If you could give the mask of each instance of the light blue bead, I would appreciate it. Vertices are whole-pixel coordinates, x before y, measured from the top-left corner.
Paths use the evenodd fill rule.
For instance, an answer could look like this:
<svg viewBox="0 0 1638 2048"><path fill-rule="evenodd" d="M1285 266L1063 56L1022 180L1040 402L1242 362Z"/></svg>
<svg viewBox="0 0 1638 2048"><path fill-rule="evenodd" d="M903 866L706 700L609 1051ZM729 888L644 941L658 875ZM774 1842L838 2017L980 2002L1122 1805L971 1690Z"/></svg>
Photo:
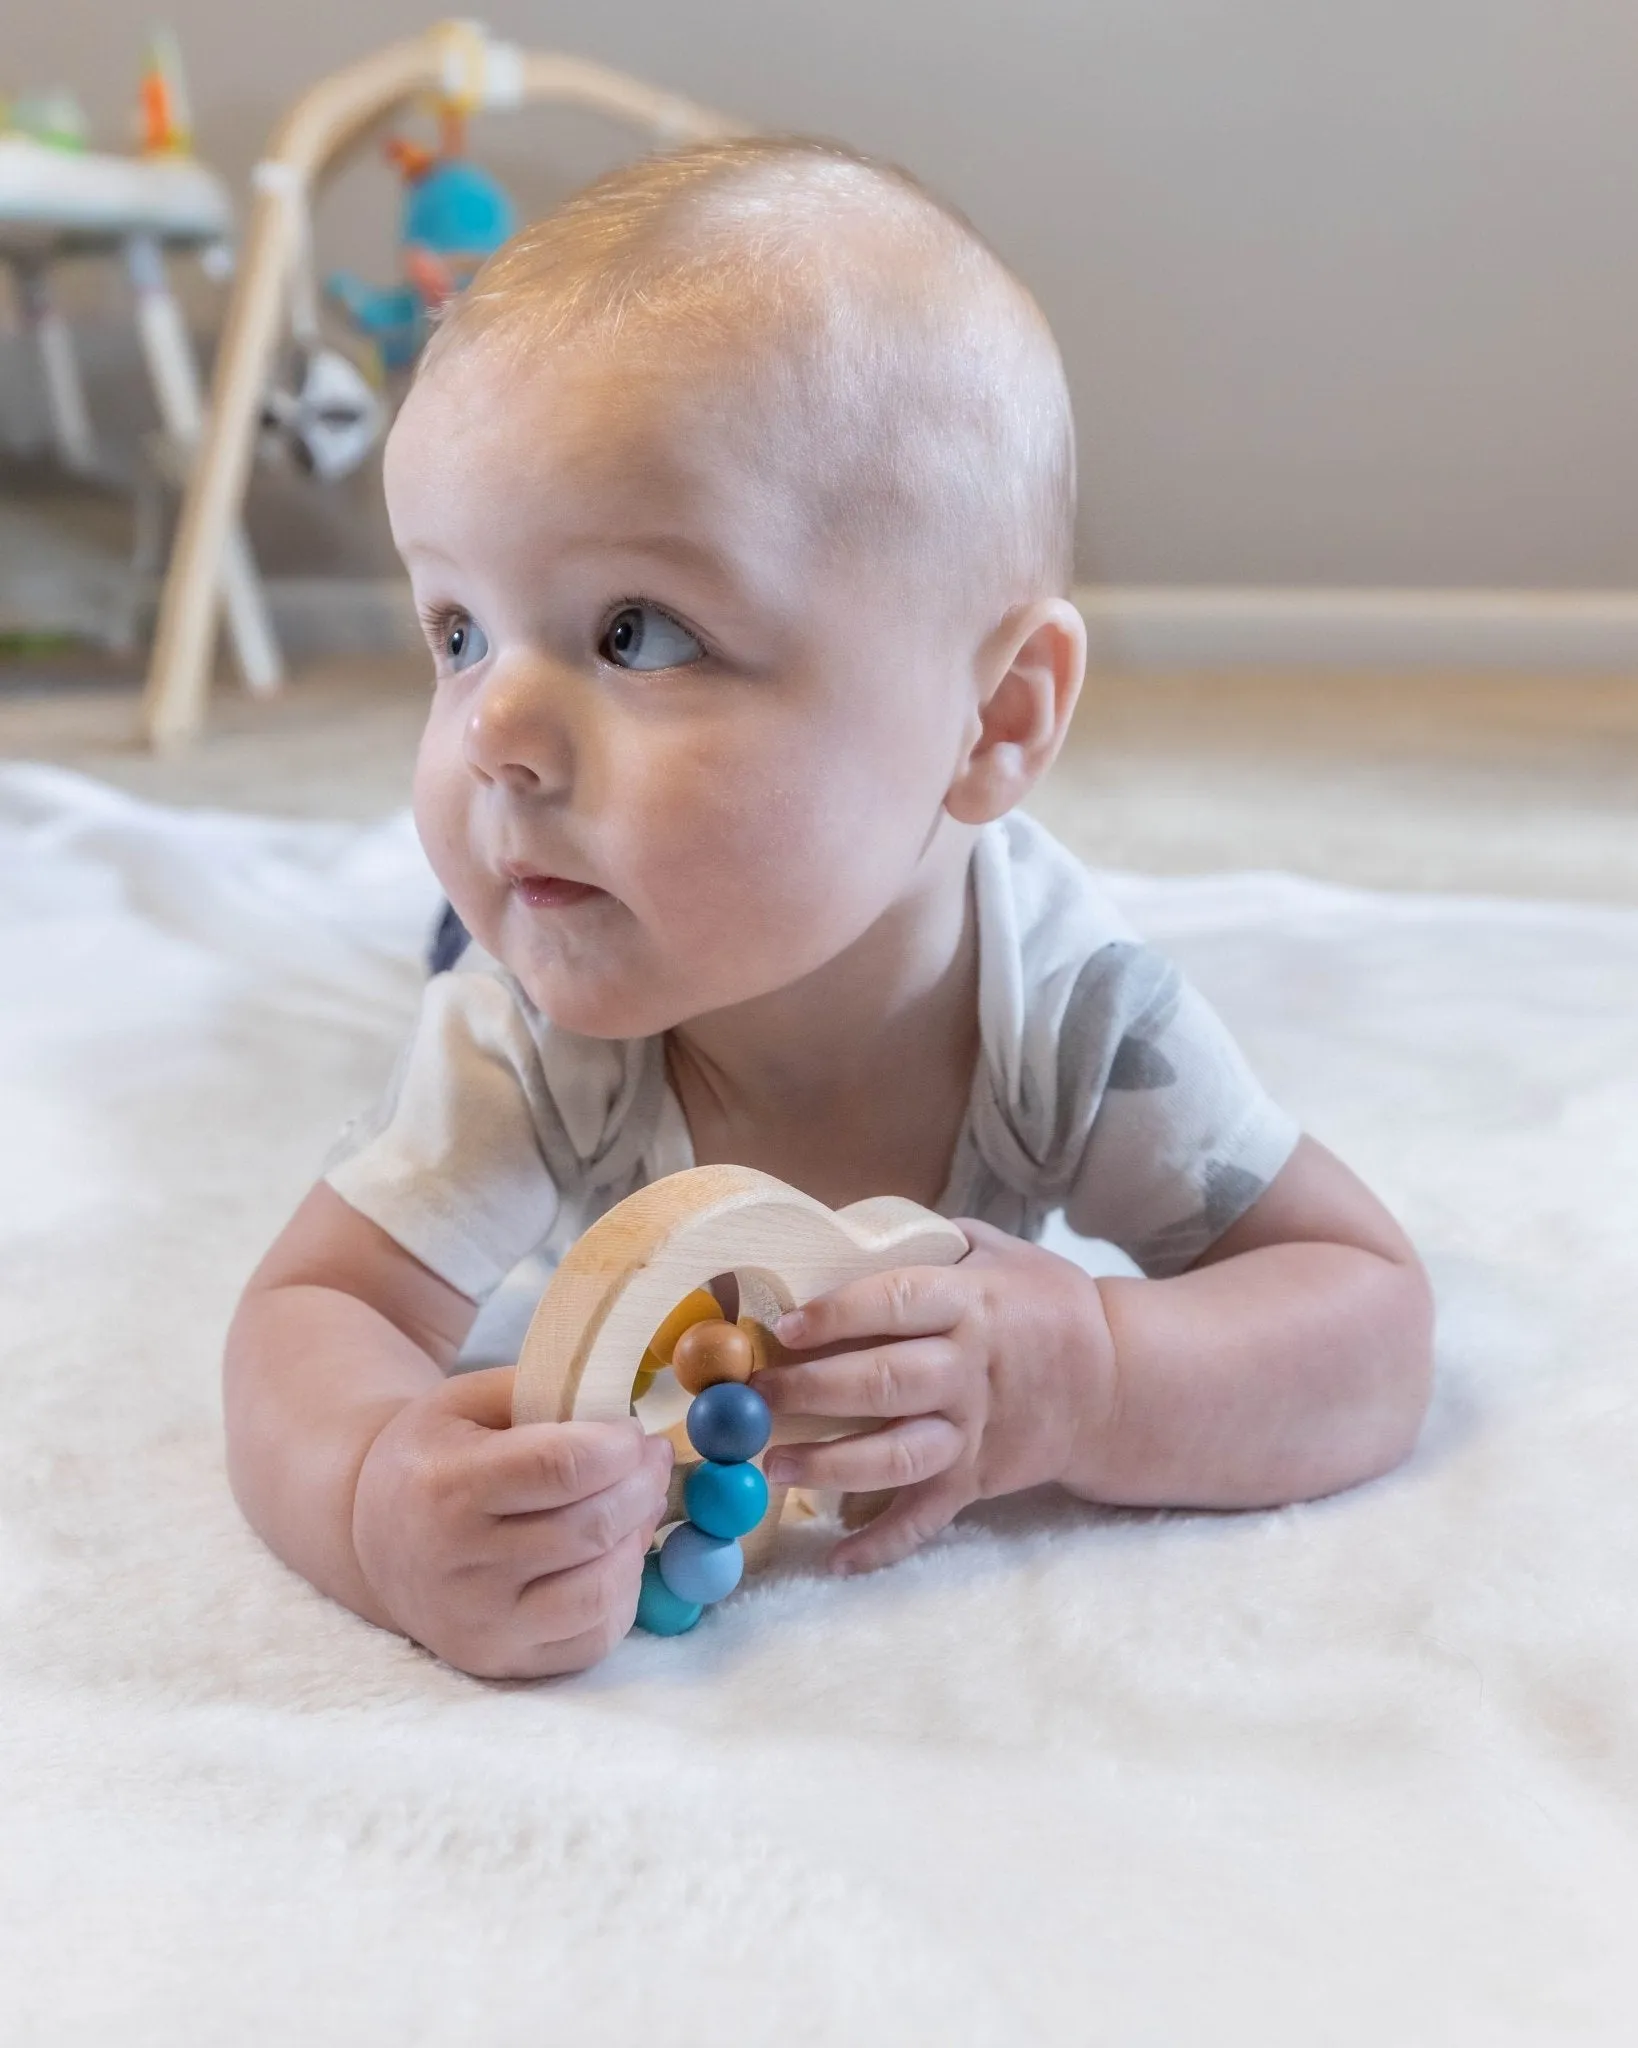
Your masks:
<svg viewBox="0 0 1638 2048"><path fill-rule="evenodd" d="M703 1610L700 1603L682 1599L666 1584L660 1573L658 1555L652 1552L645 1558L635 1626L660 1636L675 1636L688 1631L697 1623Z"/></svg>
<svg viewBox="0 0 1638 2048"><path fill-rule="evenodd" d="M769 1487L761 1472L753 1464L706 1462L691 1472L684 1486L684 1503L688 1519L707 1534L722 1539L739 1538L755 1528L767 1510Z"/></svg>
<svg viewBox="0 0 1638 2048"><path fill-rule="evenodd" d="M771 1432L771 1416L765 1399L747 1385L727 1380L707 1387L693 1400L686 1415L686 1430L691 1443L702 1457L727 1466L753 1458L767 1445Z"/></svg>
<svg viewBox="0 0 1638 2048"><path fill-rule="evenodd" d="M674 1528L659 1552L659 1573L668 1589L681 1601L709 1604L724 1598L738 1583L743 1570L743 1554L736 1540L715 1538L687 1521Z"/></svg>

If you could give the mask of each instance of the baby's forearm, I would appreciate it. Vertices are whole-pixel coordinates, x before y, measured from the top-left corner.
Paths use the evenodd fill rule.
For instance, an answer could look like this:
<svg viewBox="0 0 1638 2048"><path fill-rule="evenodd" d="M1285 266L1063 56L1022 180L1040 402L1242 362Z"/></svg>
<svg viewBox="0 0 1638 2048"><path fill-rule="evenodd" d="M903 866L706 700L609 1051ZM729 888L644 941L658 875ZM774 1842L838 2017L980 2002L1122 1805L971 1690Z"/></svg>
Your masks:
<svg viewBox="0 0 1638 2048"><path fill-rule="evenodd" d="M351 1522L359 1471L378 1434L406 1403L442 1383L442 1373L432 1357L370 1305L334 1287L299 1284L254 1289L245 1296L229 1335L223 1371L229 1477L247 1519L277 1555L326 1593L381 1626L392 1626L359 1567Z"/></svg>
<svg viewBox="0 0 1638 2048"><path fill-rule="evenodd" d="M1113 1400L1079 1437L1063 1481L1085 1497L1124 1504L1242 1508L1280 1504L1332 1492L1390 1469L1411 1449L1425 1411L1431 1378L1432 1312L1427 1280L1413 1259L1398 1261L1358 1247L1322 1242L1269 1244L1167 1281L1108 1279L1098 1283L1114 1351Z"/></svg>

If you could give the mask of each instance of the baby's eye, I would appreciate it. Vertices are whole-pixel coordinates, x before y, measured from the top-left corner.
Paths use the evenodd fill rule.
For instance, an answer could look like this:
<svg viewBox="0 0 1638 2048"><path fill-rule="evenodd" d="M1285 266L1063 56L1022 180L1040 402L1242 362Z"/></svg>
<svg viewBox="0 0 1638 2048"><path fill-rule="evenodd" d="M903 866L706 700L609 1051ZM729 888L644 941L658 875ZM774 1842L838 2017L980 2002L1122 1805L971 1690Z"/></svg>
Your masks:
<svg viewBox="0 0 1638 2048"><path fill-rule="evenodd" d="M452 616L443 629L443 651L452 671L459 672L482 660L489 651L487 639L481 627L467 615L458 612Z"/></svg>
<svg viewBox="0 0 1638 2048"><path fill-rule="evenodd" d="M665 612L650 604L630 604L617 611L609 622L597 649L602 658L614 665L633 671L651 671L687 665L702 658L705 650L693 635Z"/></svg>

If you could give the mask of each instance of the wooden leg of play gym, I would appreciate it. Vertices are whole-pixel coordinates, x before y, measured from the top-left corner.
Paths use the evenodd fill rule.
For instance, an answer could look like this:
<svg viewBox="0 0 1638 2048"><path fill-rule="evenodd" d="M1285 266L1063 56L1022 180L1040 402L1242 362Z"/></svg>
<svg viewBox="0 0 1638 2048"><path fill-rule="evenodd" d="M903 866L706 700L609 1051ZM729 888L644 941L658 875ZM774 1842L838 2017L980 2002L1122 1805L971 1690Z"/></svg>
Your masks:
<svg viewBox="0 0 1638 2048"><path fill-rule="evenodd" d="M225 556L244 499L266 379L277 342L287 270L294 248L296 194L263 190L255 197L244 267L228 315L210 404L190 473L163 593L143 707L144 726L151 743L163 747L190 739L203 723L213 656Z"/></svg>
<svg viewBox="0 0 1638 2048"><path fill-rule="evenodd" d="M135 236L126 245L126 261L135 299L138 334L164 432L184 465L199 445L203 424L203 407L197 368L183 318L166 278L162 251L155 237ZM235 519L222 540L220 580L234 654L246 687L257 695L274 692L283 680L283 661L267 610L263 589L242 524Z"/></svg>

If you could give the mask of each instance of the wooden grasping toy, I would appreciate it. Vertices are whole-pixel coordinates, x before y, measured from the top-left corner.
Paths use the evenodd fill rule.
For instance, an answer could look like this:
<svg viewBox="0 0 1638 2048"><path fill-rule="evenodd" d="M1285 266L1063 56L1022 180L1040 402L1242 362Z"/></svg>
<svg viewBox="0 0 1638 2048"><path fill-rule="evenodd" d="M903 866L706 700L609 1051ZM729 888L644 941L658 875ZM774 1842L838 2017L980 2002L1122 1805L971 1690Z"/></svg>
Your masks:
<svg viewBox="0 0 1638 2048"><path fill-rule="evenodd" d="M662 1634L692 1627L703 1605L733 1589L743 1565L760 1565L771 1553L787 1490L764 1481L758 1463L770 1441L770 1413L747 1381L755 1370L784 1356L769 1328L780 1314L853 1280L900 1267L954 1264L967 1253L967 1239L955 1224L902 1197L873 1198L836 1211L759 1170L717 1164L676 1173L637 1191L592 1225L566 1254L533 1317L517 1364L513 1422L623 1419L663 1365L694 1398L683 1422L667 1432L677 1452L666 1518L678 1524L646 1564L639 1623ZM790 1417L772 1431L771 1441L811 1441L856 1432L870 1423ZM728 1274L738 1283L739 1322L727 1324L707 1284Z"/></svg>

